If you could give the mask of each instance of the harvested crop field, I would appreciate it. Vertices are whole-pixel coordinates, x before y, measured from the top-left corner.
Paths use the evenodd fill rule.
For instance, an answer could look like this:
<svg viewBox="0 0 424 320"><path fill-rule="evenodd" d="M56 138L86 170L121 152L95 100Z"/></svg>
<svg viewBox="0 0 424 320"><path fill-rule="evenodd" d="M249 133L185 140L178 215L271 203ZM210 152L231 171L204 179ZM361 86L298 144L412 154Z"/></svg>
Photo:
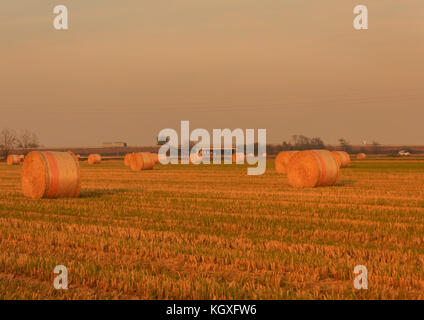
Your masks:
<svg viewBox="0 0 424 320"><path fill-rule="evenodd" d="M21 166L0 165L0 299L288 299L390 299L395 298L424 299L424 161L352 161L351 167L341 170L342 177L336 186L307 189L290 188L286 176L275 173L274 161L268 161L267 172L262 176L247 176L245 165L158 165L151 171L132 171L119 160L110 160L93 166L80 162L82 182L80 197L75 199L27 199L21 194L20 179ZM69 290L55 290L53 286L55 265L65 265L69 272ZM356 291L353 286L355 265L365 265L368 270L368 290Z"/></svg>

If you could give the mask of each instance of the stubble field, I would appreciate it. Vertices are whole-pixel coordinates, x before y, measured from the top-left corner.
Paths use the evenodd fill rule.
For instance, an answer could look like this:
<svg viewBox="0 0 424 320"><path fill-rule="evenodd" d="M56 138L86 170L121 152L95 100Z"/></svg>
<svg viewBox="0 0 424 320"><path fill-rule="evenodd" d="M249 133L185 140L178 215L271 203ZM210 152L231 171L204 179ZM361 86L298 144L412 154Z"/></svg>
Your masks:
<svg viewBox="0 0 424 320"><path fill-rule="evenodd" d="M264 176L248 176L245 165L180 165L156 166L153 171L134 172L123 165L123 161L107 161L90 167L85 161L81 163L82 187L80 197L76 199L32 200L22 197L20 187L20 167L0 164L0 299L384 299L424 299L424 161L371 161L353 162L350 168L344 169L338 186L312 189L294 189L288 185L286 177L276 174L272 160L268 162L267 170ZM56 265L65 265L69 272L69 290L59 291L53 288L53 270ZM369 290L356 291L353 286L355 265L365 265L369 273Z"/></svg>

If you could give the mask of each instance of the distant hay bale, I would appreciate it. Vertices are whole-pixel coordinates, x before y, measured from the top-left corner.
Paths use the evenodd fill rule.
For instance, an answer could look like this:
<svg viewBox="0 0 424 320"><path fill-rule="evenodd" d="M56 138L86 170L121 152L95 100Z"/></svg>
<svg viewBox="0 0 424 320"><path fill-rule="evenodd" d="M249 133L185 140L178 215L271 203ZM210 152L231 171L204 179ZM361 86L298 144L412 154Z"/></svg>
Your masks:
<svg viewBox="0 0 424 320"><path fill-rule="evenodd" d="M152 154L148 152L143 152L141 153L133 153L130 158L130 166L132 170L136 171L145 170L149 170L153 169L154 165L154 160Z"/></svg>
<svg viewBox="0 0 424 320"><path fill-rule="evenodd" d="M200 164L202 160L202 155L201 155L198 153L191 153L189 157L189 160L191 164Z"/></svg>
<svg viewBox="0 0 424 320"><path fill-rule="evenodd" d="M331 152L338 164L340 168L345 168L350 166L350 158L349 154L343 151L333 151Z"/></svg>
<svg viewBox="0 0 424 320"><path fill-rule="evenodd" d="M255 161L256 157L255 159L255 155L254 153L250 153L246 155L246 161ZM259 156L258 157L259 159Z"/></svg>
<svg viewBox="0 0 424 320"><path fill-rule="evenodd" d="M127 153L124 158L124 165L126 166L130 166L130 161L132 154L128 153Z"/></svg>
<svg viewBox="0 0 424 320"><path fill-rule="evenodd" d="M358 155L357 153L357 158L358 160L365 159L366 158L366 154L364 153L359 153Z"/></svg>
<svg viewBox="0 0 424 320"><path fill-rule="evenodd" d="M88 164L99 164L101 162L102 158L100 154L90 154L88 158Z"/></svg>
<svg viewBox="0 0 424 320"><path fill-rule="evenodd" d="M296 187L307 187L330 186L335 185L339 177L340 171L338 164L331 152L324 150L312 150L308 151L304 151L298 152L291 157L287 169L288 179L291 186Z"/></svg>
<svg viewBox="0 0 424 320"><path fill-rule="evenodd" d="M80 161L81 156L78 154L76 155L75 155L78 160Z"/></svg>
<svg viewBox="0 0 424 320"><path fill-rule="evenodd" d="M78 160L72 152L45 152L33 151L27 155L23 164L21 176L22 190L25 196L35 199L47 198L76 197L79 195L81 183L80 169Z"/></svg>
<svg viewBox="0 0 424 320"><path fill-rule="evenodd" d="M278 173L283 173L283 174L287 173L287 167L290 160L294 154L296 154L297 151L281 151L283 152L279 152L275 160L275 168Z"/></svg>
<svg viewBox="0 0 424 320"><path fill-rule="evenodd" d="M8 155L7 158L7 164L10 165L19 165L21 162L21 156L17 155Z"/></svg>
<svg viewBox="0 0 424 320"><path fill-rule="evenodd" d="M232 155L232 161L233 163L237 163L240 162L240 163L244 162L246 158L245 154L241 152L237 152Z"/></svg>
<svg viewBox="0 0 424 320"><path fill-rule="evenodd" d="M161 160L164 162L167 160L167 155L165 154L158 154L158 161Z"/></svg>
<svg viewBox="0 0 424 320"><path fill-rule="evenodd" d="M157 153L153 153L152 156L155 164L159 163L159 157Z"/></svg>

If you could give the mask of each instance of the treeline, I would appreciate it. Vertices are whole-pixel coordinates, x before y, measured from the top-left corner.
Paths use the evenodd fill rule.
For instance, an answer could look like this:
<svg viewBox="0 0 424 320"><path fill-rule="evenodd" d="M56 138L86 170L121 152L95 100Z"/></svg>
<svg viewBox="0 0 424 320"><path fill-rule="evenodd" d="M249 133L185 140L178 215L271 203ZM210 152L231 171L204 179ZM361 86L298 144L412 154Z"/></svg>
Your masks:
<svg viewBox="0 0 424 320"><path fill-rule="evenodd" d="M270 155L274 155L281 151L301 150L322 149L326 148L324 141L319 137L307 137L303 135L293 135L290 140L284 141L279 145L267 145L267 153Z"/></svg>
<svg viewBox="0 0 424 320"><path fill-rule="evenodd" d="M23 130L18 133L12 129L5 128L0 131L0 150L2 158L7 158L11 151L17 148L26 149L34 148L38 148L40 144L38 137L35 133L28 130Z"/></svg>

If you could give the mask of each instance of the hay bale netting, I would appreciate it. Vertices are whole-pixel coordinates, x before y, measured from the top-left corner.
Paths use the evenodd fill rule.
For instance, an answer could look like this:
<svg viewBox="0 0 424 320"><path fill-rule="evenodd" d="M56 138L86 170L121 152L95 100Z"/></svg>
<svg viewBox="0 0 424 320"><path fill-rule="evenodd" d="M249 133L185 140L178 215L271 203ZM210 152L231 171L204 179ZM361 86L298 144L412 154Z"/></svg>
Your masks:
<svg viewBox="0 0 424 320"><path fill-rule="evenodd" d="M17 155L8 155L7 158L7 164L10 165L19 165L21 162L21 156Z"/></svg>
<svg viewBox="0 0 424 320"><path fill-rule="evenodd" d="M102 159L100 154L90 154L88 158L88 164L98 164L100 163Z"/></svg>
<svg viewBox="0 0 424 320"><path fill-rule="evenodd" d="M154 165L154 160L152 154L148 152L144 152L140 153L135 153L131 155L130 161L130 165L131 169L135 171L144 170L149 170L153 169Z"/></svg>
<svg viewBox="0 0 424 320"><path fill-rule="evenodd" d="M21 176L22 188L23 194L28 197L35 199L46 198L73 197L77 197L80 191L81 181L79 161L72 152L46 152L33 151L27 155L23 164Z"/></svg>
<svg viewBox="0 0 424 320"><path fill-rule="evenodd" d="M343 151L331 151L332 154L336 160L340 168L345 168L350 166L350 158L349 154Z"/></svg>
<svg viewBox="0 0 424 320"><path fill-rule="evenodd" d="M289 162L287 169L288 179L291 186L296 187L307 187L330 186L335 185L340 175L340 170L337 162L329 150L311 150L309 151L301 151L292 156Z"/></svg>
<svg viewBox="0 0 424 320"><path fill-rule="evenodd" d="M275 160L275 168L278 173L287 173L287 167L290 160L295 153L296 155L296 151L281 151L283 152L279 152Z"/></svg>
<svg viewBox="0 0 424 320"><path fill-rule="evenodd" d="M240 162L244 162L246 158L244 153L240 152L236 152L238 153L233 153L232 158L232 162L235 163Z"/></svg>
<svg viewBox="0 0 424 320"><path fill-rule="evenodd" d="M124 158L124 165L126 166L130 166L130 161L132 154L128 153L127 153Z"/></svg>
<svg viewBox="0 0 424 320"><path fill-rule="evenodd" d="M357 159L360 160L365 159L366 158L366 154L364 153L361 153L357 154Z"/></svg>

